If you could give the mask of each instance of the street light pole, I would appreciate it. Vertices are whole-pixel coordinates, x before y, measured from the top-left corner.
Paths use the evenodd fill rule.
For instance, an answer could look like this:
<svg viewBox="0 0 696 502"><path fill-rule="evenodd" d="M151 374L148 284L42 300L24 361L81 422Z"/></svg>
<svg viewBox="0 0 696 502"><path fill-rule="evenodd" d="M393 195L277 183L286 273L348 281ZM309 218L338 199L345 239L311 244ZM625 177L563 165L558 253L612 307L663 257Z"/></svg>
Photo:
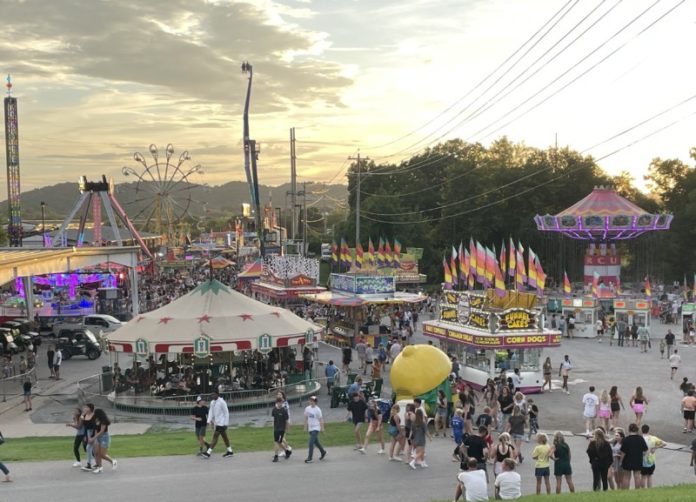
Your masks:
<svg viewBox="0 0 696 502"><path fill-rule="evenodd" d="M46 247L45 223L45 205L46 205L44 201L40 202L41 209L42 227L41 226L42 238L42 243L43 247Z"/></svg>

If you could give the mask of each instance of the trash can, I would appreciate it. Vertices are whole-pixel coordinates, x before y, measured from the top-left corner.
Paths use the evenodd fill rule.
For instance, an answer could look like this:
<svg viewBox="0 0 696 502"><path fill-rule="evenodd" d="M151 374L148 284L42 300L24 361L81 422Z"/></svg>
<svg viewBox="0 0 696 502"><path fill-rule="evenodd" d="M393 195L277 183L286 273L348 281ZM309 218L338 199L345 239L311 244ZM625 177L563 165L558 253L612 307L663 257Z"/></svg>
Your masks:
<svg viewBox="0 0 696 502"><path fill-rule="evenodd" d="M101 387L102 393L110 393L113 389L113 378L111 368L110 366L102 366L101 383Z"/></svg>

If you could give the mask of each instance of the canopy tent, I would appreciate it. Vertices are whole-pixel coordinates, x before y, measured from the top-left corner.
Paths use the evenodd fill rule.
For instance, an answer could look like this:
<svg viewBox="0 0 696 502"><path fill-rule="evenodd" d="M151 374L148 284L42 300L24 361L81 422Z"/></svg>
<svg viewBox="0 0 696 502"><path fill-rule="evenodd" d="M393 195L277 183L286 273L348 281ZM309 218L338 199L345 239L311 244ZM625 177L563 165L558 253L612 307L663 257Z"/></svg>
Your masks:
<svg viewBox="0 0 696 502"><path fill-rule="evenodd" d="M238 279L243 279L250 280L259 279L261 276L263 271L262 260L257 260L246 266L246 267L242 272L238 274Z"/></svg>
<svg viewBox="0 0 696 502"><path fill-rule="evenodd" d="M159 309L139 316L109 336L110 350L145 355L153 353L193 353L200 357L216 352L257 349L265 352L274 348L315 342L319 336L321 328L284 309L270 306L252 299L214 280L205 282L186 295Z"/></svg>
<svg viewBox="0 0 696 502"><path fill-rule="evenodd" d="M211 267L214 269L222 269L226 268L235 264L234 262L227 259L219 255L204 263L206 267Z"/></svg>
<svg viewBox="0 0 696 502"><path fill-rule="evenodd" d="M372 295L368 294L364 295L349 295L328 291L321 293L300 295L301 297L314 302L344 307L359 307L363 305L374 304L413 304L422 302L427 300L427 296L421 294L417 294L402 292L397 292L386 295L382 295L376 294Z"/></svg>

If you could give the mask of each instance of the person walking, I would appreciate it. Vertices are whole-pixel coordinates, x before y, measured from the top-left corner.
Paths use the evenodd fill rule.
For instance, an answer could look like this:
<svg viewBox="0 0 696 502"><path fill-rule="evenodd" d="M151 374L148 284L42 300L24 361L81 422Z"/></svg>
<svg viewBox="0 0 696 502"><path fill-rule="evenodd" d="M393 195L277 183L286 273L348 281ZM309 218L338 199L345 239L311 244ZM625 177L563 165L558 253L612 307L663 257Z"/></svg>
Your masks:
<svg viewBox="0 0 696 502"><path fill-rule="evenodd" d="M71 427L75 429L75 434L73 446L73 452L75 459L73 466L75 468L82 467L81 461L80 450L81 447L85 448L85 429L82 420L82 411L80 408L76 408L73 413L72 422L70 423L66 423L66 427Z"/></svg>
<svg viewBox="0 0 696 502"><path fill-rule="evenodd" d="M380 443L380 449L377 453L381 456L385 451L385 447L382 423L383 421L383 416L378 404L377 398L373 395L368 403L367 414L368 426L363 443L358 451L364 454L366 451L371 435L376 432Z"/></svg>
<svg viewBox="0 0 696 502"><path fill-rule="evenodd" d="M667 357L669 358L674 347L675 341L675 336L671 329L668 329L668 331L664 338L664 340L666 345L667 353Z"/></svg>
<svg viewBox="0 0 696 502"><path fill-rule="evenodd" d="M666 443L659 438L649 433L650 428L647 424L643 424L641 428L642 435L648 447L648 451L644 452L641 472L642 488L652 488L652 479L655 469L655 453L656 449L665 447Z"/></svg>
<svg viewBox="0 0 696 502"><path fill-rule="evenodd" d="M356 443L355 450L360 450L363 445L363 441L361 433L361 426L365 423L368 406L359 391L352 394L352 398L347 407L348 419L353 423L354 433Z"/></svg>
<svg viewBox="0 0 696 502"><path fill-rule="evenodd" d="M635 415L635 423L640 426L642 418L646 410L647 405L649 404L647 399L644 394L641 386L637 386L635 391L630 400L630 405Z"/></svg>
<svg viewBox="0 0 696 502"><path fill-rule="evenodd" d="M0 461L0 471L4 474L4 478L3 482L12 482L12 480L9 469L8 469L4 463ZM4 443L5 439L2 434L1 432L0 434L0 443Z"/></svg>
<svg viewBox="0 0 696 502"><path fill-rule="evenodd" d="M555 431L550 456L554 461L554 475L556 479L556 494L561 494L562 480L564 476L571 494L575 492L575 490L572 478L571 455L570 448L566 441L562 432Z"/></svg>
<svg viewBox="0 0 696 502"><path fill-rule="evenodd" d="M568 337L572 339L574 337L575 323L575 319L573 315L569 315L567 319L567 327Z"/></svg>
<svg viewBox="0 0 696 502"><path fill-rule="evenodd" d="M593 477L593 491L600 491L600 480L602 491L608 491L608 471L613 461L613 455L611 447L607 441L604 432L599 428L594 430L593 434L593 438L588 445L587 452L591 466Z"/></svg>
<svg viewBox="0 0 696 502"><path fill-rule="evenodd" d="M48 348L47 353L47 358L48 366L50 371L50 375L49 378L52 378L51 379L55 377L54 366L55 350L55 346L51 344Z"/></svg>
<svg viewBox="0 0 696 502"><path fill-rule="evenodd" d="M441 388L438 392L436 405L435 424L435 437L439 437L438 436L441 431L443 435L443 437L446 436L446 431L448 408L446 394Z"/></svg>
<svg viewBox="0 0 696 502"><path fill-rule="evenodd" d="M291 423L290 406L285 393L283 390L278 390L275 398L281 398L283 407L286 411L288 415L288 418L285 425L285 433L283 436L282 445L285 451L286 458L289 458L292 453L292 448L289 444L287 440L287 434Z"/></svg>
<svg viewBox="0 0 696 502"><path fill-rule="evenodd" d="M333 360L330 360L328 364L325 369L325 374L327 381L327 386L328 394L331 395L334 384L335 383L336 375L340 373L338 367L335 365Z"/></svg>
<svg viewBox="0 0 696 502"><path fill-rule="evenodd" d="M496 476L503 472L503 464L505 460L510 459L514 461L517 455L515 448L511 443L511 436L506 432L502 432L498 438L498 443L495 448L490 451L489 455L494 463L494 473Z"/></svg>
<svg viewBox="0 0 696 502"><path fill-rule="evenodd" d="M635 489L642 489L642 483L641 474L644 452L648 451L648 446L642 436L639 435L639 428L637 424L631 423L628 429L629 434L623 440L621 446L621 457L622 479L622 489L630 489L631 476L633 475Z"/></svg>
<svg viewBox="0 0 696 502"><path fill-rule="evenodd" d="M197 396L196 405L192 408L191 419L194 421L195 433L196 438L199 444L199 450L198 455L200 456L203 452L207 450L206 440L205 442L206 433L207 419L209 410L201 396Z"/></svg>
<svg viewBox="0 0 696 502"><path fill-rule="evenodd" d="M607 389L603 390L599 399L598 417L601 421L605 431L609 431L611 427L610 423L612 415L611 404L611 400Z"/></svg>
<svg viewBox="0 0 696 502"><path fill-rule="evenodd" d="M359 365L359 370L363 370L363 374L366 374L366 357L367 345L363 336L362 332L360 332L360 336L355 346L356 351L358 355Z"/></svg>
<svg viewBox="0 0 696 502"><path fill-rule="evenodd" d="M324 421L321 409L317 405L317 397L312 395L309 399L309 403L304 412L305 431L309 432L308 451L308 455L304 462L308 464L313 462L313 457L314 447L318 448L321 454L319 459L322 460L326 457L327 452L320 443L318 436L320 432L324 432Z"/></svg>
<svg viewBox="0 0 696 502"><path fill-rule="evenodd" d="M31 380L27 378L22 384L23 388L23 400L25 407L25 412L32 411L32 385Z"/></svg>
<svg viewBox="0 0 696 502"><path fill-rule="evenodd" d="M677 372L681 363L681 357L678 353L678 349L674 349L673 354L668 358L670 365L671 371L670 375L670 379L673 380L675 375Z"/></svg>
<svg viewBox="0 0 696 502"><path fill-rule="evenodd" d="M582 402L584 406L583 413L586 429L585 435L589 438L593 429L595 428L595 419L596 419L600 402L595 393L594 395L595 387L590 385L589 392L584 395L582 399Z"/></svg>
<svg viewBox="0 0 696 502"><path fill-rule="evenodd" d="M60 369L62 362L63 357L61 349L56 347L53 363L53 372L55 380L60 380Z"/></svg>
<svg viewBox="0 0 696 502"><path fill-rule="evenodd" d="M681 404L683 413L684 423L683 433L692 433L694 430L694 421L696 413L696 397L694 397L694 393L695 393L693 388L689 388L686 395L682 398Z"/></svg>
<svg viewBox="0 0 696 502"><path fill-rule="evenodd" d="M86 465L81 467L84 472L91 472L93 468L92 462L95 461L95 449L93 441L91 441L96 432L96 420L94 414L95 408L93 403L86 403L83 409L83 413L81 418L85 431L86 452L87 456Z"/></svg>
<svg viewBox="0 0 696 502"><path fill-rule="evenodd" d="M291 451L287 450L283 445L284 438L286 431L287 424L289 420L289 416L288 412L283 405L283 398L279 396L276 399L275 405L272 411L273 423L274 456L272 462L279 462L279 454L284 452L286 458L290 458Z"/></svg>
<svg viewBox="0 0 696 502"><path fill-rule="evenodd" d="M637 332L640 345L641 352L647 353L650 343L650 333L647 327L643 324L641 324Z"/></svg>
<svg viewBox="0 0 696 502"><path fill-rule="evenodd" d="M522 463L524 459L521 453L521 446L522 442L525 438L525 431L526 417L523 413L523 411L519 406L514 406L513 409L512 414L509 419L509 432L514 442L515 453L516 453L518 462Z"/></svg>
<svg viewBox="0 0 696 502"><path fill-rule="evenodd" d="M227 431L229 424L229 412L227 404L216 390L211 393L211 400L207 419L209 424L214 428L213 437L206 451L202 453L202 458L209 459L215 447L220 436L222 436L227 451L221 456L228 459L234 455L228 436Z"/></svg>
<svg viewBox="0 0 696 502"><path fill-rule="evenodd" d="M547 357L543 365L543 373L544 381L541 388L542 394L544 391L544 387L548 385L548 390L550 394L552 391L551 375L552 373L552 365L550 357Z"/></svg>
<svg viewBox="0 0 696 502"><path fill-rule="evenodd" d="M388 432L391 438L389 452L389 461L399 461L403 459L400 456L404 446L404 441L403 428L401 427L400 408L399 404L395 404L391 407Z"/></svg>
<svg viewBox="0 0 696 502"><path fill-rule="evenodd" d="M564 358L560 365L559 370L559 377L562 377L563 381L562 386L562 391L566 391L564 392L569 395L568 382L569 373L572 368L572 364L571 363L568 355L564 355Z"/></svg>
<svg viewBox="0 0 696 502"><path fill-rule="evenodd" d="M414 470L419 465L423 468L427 468L428 464L425 461L425 448L427 439L433 439L427 429L427 423L425 414L422 409L418 408L415 413L415 419L413 422L411 429L411 435L412 445L415 450L415 456L408 465Z"/></svg>
<svg viewBox="0 0 696 502"><path fill-rule="evenodd" d="M95 409L94 414L96 429L96 434L89 440L94 444L95 467L92 472L95 474L101 474L103 470L102 464L105 459L112 464L112 470L116 470L118 465L117 460L113 459L107 454L111 443L111 438L108 429L111 423L103 409Z"/></svg>
<svg viewBox="0 0 696 502"><path fill-rule="evenodd" d="M610 429L613 428L618 427L619 423L621 409L625 409L621 396L618 393L617 386L612 386L609 393L610 399L610 407L612 415L611 420L611 425Z"/></svg>

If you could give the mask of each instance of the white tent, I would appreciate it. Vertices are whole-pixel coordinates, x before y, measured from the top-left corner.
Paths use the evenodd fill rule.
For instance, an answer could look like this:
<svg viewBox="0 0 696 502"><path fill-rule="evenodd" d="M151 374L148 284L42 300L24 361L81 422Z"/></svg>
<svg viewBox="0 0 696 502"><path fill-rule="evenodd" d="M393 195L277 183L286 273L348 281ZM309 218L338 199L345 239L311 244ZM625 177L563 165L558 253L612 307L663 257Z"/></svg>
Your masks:
<svg viewBox="0 0 696 502"><path fill-rule="evenodd" d="M255 349L266 351L274 348L315 342L319 338L321 328L282 308L270 306L252 299L215 280L205 282L186 295L159 309L140 315L109 336L111 351L133 353L145 355L155 353L193 353L202 357L213 352L233 351Z"/></svg>

